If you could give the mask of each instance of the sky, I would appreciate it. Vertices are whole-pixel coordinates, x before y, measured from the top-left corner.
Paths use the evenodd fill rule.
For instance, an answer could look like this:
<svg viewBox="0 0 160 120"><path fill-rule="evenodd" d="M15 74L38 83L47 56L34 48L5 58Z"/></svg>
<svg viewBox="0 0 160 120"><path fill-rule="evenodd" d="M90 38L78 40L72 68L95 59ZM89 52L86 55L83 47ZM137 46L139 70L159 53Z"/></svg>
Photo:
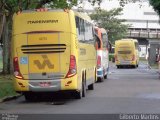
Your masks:
<svg viewBox="0 0 160 120"><path fill-rule="evenodd" d="M155 13L152 7L153 6L150 6L147 0L145 1L147 2L141 2L143 3L138 2L134 3L130 3L126 4L123 8L123 12L121 16L118 17L122 19L141 20L156 20L157 22L158 23L150 23L147 25L145 24L147 23L136 23L134 22L135 23L128 22L128 23L133 25L136 28L146 28L146 26L148 26L150 28L159 28L160 30L160 26L158 22L159 19L159 16L155 14L153 15L145 15L144 13L148 12ZM103 0L101 4L101 8L107 10L111 10L111 9L120 7L119 2L118 0L110 0L112 1L107 0ZM91 4L86 1L88 0L83 0L85 1L84 4L80 5L85 9L89 10L93 10L94 8Z"/></svg>
<svg viewBox="0 0 160 120"><path fill-rule="evenodd" d="M158 21L159 17L155 15L152 15L152 17L145 16L143 15L145 11L146 12L154 12L153 7L152 9L152 5L151 7L148 2L142 2L144 3L137 2L136 3L132 3L126 4L123 8L123 15L120 17L124 18L129 19L135 18L134 19L138 18L136 19L152 19L150 20L154 19L153 20L157 19ZM118 0L110 0L112 1L107 0L103 0L101 4L101 8L106 10L110 10L114 8L120 7L119 2ZM86 1L85 1L83 5L80 5L84 7L84 9L88 9L93 10L94 8L91 4Z"/></svg>

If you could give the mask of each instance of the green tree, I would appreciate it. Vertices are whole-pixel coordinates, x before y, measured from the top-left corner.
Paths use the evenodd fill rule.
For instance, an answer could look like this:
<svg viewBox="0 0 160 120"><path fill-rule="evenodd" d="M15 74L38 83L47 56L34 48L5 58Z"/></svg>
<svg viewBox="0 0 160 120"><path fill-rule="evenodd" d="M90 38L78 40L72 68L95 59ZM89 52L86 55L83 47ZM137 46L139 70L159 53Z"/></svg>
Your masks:
<svg viewBox="0 0 160 120"><path fill-rule="evenodd" d="M109 11L103 10L96 10L96 12L90 15L93 20L97 23L98 23L98 26L101 27L106 28L104 29L108 30L108 35L109 39L113 44L115 40L123 38L126 34L127 32L127 28L128 30L129 25L121 24L126 21L122 19L118 19L117 17L119 14L120 16L123 9L121 8L116 8L118 9L113 9Z"/></svg>
<svg viewBox="0 0 160 120"><path fill-rule="evenodd" d="M160 0L149 0L150 3L153 7L156 12L160 15Z"/></svg>

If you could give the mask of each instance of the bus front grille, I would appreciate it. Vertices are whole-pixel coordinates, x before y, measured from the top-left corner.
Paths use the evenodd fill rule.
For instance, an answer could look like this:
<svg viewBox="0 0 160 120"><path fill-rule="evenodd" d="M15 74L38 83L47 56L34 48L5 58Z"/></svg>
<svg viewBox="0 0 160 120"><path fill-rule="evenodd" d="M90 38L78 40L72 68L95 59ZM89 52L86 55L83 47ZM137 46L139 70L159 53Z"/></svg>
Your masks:
<svg viewBox="0 0 160 120"><path fill-rule="evenodd" d="M51 53L60 53L65 52L66 48L66 45L64 44L38 44L34 45L22 45L21 47L21 51L25 54L36 54Z"/></svg>

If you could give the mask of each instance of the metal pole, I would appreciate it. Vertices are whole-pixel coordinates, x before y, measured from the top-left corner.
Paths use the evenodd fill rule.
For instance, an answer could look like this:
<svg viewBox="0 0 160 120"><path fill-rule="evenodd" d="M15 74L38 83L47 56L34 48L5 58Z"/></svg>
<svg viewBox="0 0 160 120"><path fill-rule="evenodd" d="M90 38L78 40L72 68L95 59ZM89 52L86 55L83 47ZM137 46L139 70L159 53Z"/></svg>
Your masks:
<svg viewBox="0 0 160 120"><path fill-rule="evenodd" d="M146 26L147 32L149 31L148 28L148 19L146 22Z"/></svg>

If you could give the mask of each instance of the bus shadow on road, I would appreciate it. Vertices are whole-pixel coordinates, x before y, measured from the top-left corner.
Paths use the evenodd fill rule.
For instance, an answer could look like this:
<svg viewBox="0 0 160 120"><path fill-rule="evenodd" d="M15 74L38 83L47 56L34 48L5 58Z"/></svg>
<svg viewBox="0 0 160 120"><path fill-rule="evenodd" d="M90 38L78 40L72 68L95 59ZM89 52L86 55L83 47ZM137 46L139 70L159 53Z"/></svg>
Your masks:
<svg viewBox="0 0 160 120"><path fill-rule="evenodd" d="M19 103L24 104L40 103L44 103L45 102L46 104L55 105L63 105L69 103L70 101L74 101L76 100L73 95L72 93L62 93L56 92L54 93L46 93L36 94L32 100L27 100L23 99L25 100L19 102Z"/></svg>
<svg viewBox="0 0 160 120"><path fill-rule="evenodd" d="M116 68L119 69L137 69L137 67L133 66L129 66L125 65L127 66L123 66Z"/></svg>

